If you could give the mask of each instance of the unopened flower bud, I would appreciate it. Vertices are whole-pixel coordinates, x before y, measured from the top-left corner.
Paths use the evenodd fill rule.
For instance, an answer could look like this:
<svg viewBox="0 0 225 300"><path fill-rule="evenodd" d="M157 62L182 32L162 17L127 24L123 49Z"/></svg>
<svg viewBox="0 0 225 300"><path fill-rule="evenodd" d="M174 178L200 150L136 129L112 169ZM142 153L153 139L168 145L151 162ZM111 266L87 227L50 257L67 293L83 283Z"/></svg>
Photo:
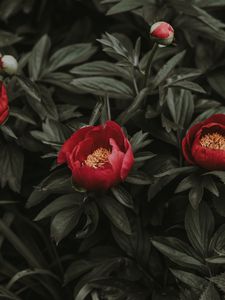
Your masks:
<svg viewBox="0 0 225 300"><path fill-rule="evenodd" d="M4 71L5 72L9 75L13 75L17 73L18 66L18 62L17 61L13 56L9 55L2 55L4 56L0 57L0 63L1 67Z"/></svg>
<svg viewBox="0 0 225 300"><path fill-rule="evenodd" d="M152 40L153 40L160 45L164 45L165 46L169 45L173 42L174 38L174 31L173 27L169 24L161 21L162 22L157 22L152 25L150 31L150 36Z"/></svg>

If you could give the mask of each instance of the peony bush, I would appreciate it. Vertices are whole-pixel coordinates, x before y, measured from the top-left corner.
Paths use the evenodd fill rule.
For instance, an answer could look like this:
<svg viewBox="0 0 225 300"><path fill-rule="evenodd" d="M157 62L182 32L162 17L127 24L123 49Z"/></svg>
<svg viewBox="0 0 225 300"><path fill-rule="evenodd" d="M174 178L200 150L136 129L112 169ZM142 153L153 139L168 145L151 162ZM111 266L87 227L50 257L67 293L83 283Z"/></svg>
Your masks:
<svg viewBox="0 0 225 300"><path fill-rule="evenodd" d="M0 184L0 299L25 300L31 299L76 300L224 300L225 296L225 90L224 60L225 42L224 0L206 1L191 1L175 0L161 1L151 0L29 1L1 0L0 5Z"/></svg>

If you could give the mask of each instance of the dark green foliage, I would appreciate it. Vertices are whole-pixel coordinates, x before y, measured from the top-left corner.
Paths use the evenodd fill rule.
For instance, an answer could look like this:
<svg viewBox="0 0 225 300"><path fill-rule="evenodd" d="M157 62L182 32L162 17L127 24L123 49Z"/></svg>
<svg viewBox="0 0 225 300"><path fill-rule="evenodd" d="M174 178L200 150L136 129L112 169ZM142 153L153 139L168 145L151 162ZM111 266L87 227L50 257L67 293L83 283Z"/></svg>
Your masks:
<svg viewBox="0 0 225 300"><path fill-rule="evenodd" d="M63 0L0 0L0 53L14 55L19 60L19 71L17 75L6 78L2 72L1 77L7 87L10 104L10 116L0 130L0 299L23 300L31 299L106 300L224 300L225 294L225 172L204 170L196 166L189 166L183 159L181 142L188 128L216 113L225 113L225 19L225 0ZM124 182L104 193L87 193L72 181L70 170L65 166L58 167L56 163L57 154L63 142L82 126L103 123L110 118L118 122L123 128L131 143L135 158L134 167ZM150 76L145 76L147 63L152 54L153 45L149 37L149 25L162 20L171 23L175 31L175 40L172 46L157 49L151 68Z"/></svg>

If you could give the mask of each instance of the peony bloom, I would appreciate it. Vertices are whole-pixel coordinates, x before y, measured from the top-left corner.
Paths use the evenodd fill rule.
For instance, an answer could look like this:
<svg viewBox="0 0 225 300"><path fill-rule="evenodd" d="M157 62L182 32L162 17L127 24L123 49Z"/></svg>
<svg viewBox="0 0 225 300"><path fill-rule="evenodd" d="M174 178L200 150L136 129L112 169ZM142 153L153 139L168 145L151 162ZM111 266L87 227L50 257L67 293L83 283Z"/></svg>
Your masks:
<svg viewBox="0 0 225 300"><path fill-rule="evenodd" d="M9 55L5 55L0 57L0 63L1 69L2 69L9 75L13 75L17 73L18 66L18 62L17 61L13 56Z"/></svg>
<svg viewBox="0 0 225 300"><path fill-rule="evenodd" d="M124 180L127 176L134 162L133 152L130 144L128 140L125 136L120 126L116 123L112 121L108 121L106 124L97 126L90 126L84 127L75 132L63 145L59 153L57 162L61 164L66 162L71 170L74 181L80 186L88 190L106 190Z"/></svg>
<svg viewBox="0 0 225 300"><path fill-rule="evenodd" d="M155 41L157 43L165 46L169 45L173 42L174 38L174 31L173 27L169 24L165 22L155 22L151 27L150 31L150 35L151 39Z"/></svg>
<svg viewBox="0 0 225 300"><path fill-rule="evenodd" d="M5 86L4 85L1 81L0 84L0 124L3 124L6 119L7 119L9 112L8 102L8 98Z"/></svg>
<svg viewBox="0 0 225 300"><path fill-rule="evenodd" d="M185 158L188 163L194 165L198 165L206 169L211 170L225 170L225 114L216 114L205 120L195 125L190 128L182 142L182 146L183 152Z"/></svg>

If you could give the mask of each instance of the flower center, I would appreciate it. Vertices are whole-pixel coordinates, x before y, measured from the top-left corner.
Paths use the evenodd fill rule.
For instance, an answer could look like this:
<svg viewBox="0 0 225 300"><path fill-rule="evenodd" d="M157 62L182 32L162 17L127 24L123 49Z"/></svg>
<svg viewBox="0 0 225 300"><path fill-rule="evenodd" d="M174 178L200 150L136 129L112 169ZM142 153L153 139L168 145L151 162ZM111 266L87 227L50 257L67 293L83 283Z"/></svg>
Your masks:
<svg viewBox="0 0 225 300"><path fill-rule="evenodd" d="M105 148L99 147L101 148L96 149L92 154L89 154L84 162L87 166L95 168L100 168L104 166L105 164L109 162L108 157L110 155L110 151Z"/></svg>
<svg viewBox="0 0 225 300"><path fill-rule="evenodd" d="M209 133L201 137L200 142L201 146L212 149L221 150L225 150L225 136L219 133L215 132L213 133Z"/></svg>

